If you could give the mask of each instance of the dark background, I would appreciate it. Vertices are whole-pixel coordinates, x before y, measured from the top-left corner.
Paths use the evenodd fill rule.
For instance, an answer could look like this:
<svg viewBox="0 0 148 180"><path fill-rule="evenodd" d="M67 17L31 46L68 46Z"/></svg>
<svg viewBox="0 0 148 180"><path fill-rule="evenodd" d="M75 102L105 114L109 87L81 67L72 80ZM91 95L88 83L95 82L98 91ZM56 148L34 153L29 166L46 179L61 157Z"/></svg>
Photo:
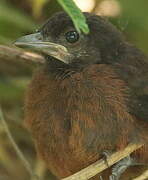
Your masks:
<svg viewBox="0 0 148 180"><path fill-rule="evenodd" d="M23 102L26 88L31 78L34 67L31 67L23 63L21 64L16 61L16 63L0 59L0 102L7 122L10 128L12 134L19 147L24 154L26 158L31 164L35 170L36 173L40 175L44 179L53 179L43 166L41 161L37 159L33 144L30 135L25 129L23 123ZM0 44L10 45L19 37L36 31L39 26L49 17L56 12L62 10L61 8L55 0L0 0ZM148 1L146 0L92 0L94 4L91 9L87 10L98 14L102 14L108 16L111 21L124 33L127 39L141 49L148 55L148 13L147 9L148 5ZM0 180L29 180L29 175L13 149L11 144L4 131L2 124L0 123ZM85 0L84 5L91 2L91 0ZM77 0L77 2L82 2L82 0Z"/></svg>

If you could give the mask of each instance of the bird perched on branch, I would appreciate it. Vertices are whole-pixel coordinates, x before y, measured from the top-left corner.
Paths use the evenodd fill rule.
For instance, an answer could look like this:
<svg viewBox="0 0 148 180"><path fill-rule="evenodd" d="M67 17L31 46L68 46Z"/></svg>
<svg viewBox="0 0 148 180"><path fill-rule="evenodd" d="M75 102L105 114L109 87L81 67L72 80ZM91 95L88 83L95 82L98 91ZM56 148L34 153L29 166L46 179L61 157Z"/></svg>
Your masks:
<svg viewBox="0 0 148 180"><path fill-rule="evenodd" d="M121 173L129 166L137 164L148 164L148 59L141 51L134 46L126 42L121 33L110 23L105 18L87 13L85 14L90 31L88 35L78 33L75 28L69 16L62 12L50 18L37 33L25 36L17 40L15 44L20 47L29 49L44 55L47 61L34 75L26 95L25 108L25 121L33 136L37 151L44 160L53 174L59 179L72 175L96 161L100 159L105 151L114 152L124 148L130 143L142 142L146 145L132 154L131 157L124 159L115 165L111 173L110 177L106 177L105 172L101 174L104 179L122 179L129 180L128 173ZM99 176L91 179L98 179ZM132 167L128 168L132 171Z"/></svg>

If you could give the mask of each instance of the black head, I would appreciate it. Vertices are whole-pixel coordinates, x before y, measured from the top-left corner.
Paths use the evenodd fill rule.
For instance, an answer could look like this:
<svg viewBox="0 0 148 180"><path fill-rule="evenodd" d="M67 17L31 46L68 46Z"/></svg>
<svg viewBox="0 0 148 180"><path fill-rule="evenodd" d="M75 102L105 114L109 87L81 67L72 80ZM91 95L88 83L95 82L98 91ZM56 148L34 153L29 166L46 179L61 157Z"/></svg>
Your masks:
<svg viewBox="0 0 148 180"><path fill-rule="evenodd" d="M116 58L118 50L123 41L121 33L110 23L106 19L102 17L87 13L84 13L86 17L90 32L88 35L82 34L84 33L79 34L76 30L69 16L65 12L61 12L56 14L47 21L41 28L38 33L28 35L17 40L15 44L20 47L31 49L38 52L43 54L50 63L52 63L63 66L63 65L70 66L79 66L83 67L90 64L100 63L103 64L108 63L112 63Z"/></svg>

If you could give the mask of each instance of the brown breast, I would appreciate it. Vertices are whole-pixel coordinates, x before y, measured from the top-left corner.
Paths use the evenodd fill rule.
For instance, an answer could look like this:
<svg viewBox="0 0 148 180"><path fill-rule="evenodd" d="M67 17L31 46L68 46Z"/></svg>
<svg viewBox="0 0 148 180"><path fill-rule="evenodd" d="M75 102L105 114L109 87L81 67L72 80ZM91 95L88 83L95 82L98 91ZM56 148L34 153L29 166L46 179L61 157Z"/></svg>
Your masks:
<svg viewBox="0 0 148 180"><path fill-rule="evenodd" d="M125 147L130 140L129 138L133 128L133 119L128 113L127 105L128 97L128 89L123 81L118 78L117 74L115 74L111 66L107 65L92 65L81 72L77 72L64 79L57 77L48 71L48 67L44 67L35 74L27 93L25 105L25 121L32 133L36 144L37 150L42 157L46 162L49 169L58 177L64 177L74 173L94 162L100 158L101 154L104 150L116 150Z"/></svg>

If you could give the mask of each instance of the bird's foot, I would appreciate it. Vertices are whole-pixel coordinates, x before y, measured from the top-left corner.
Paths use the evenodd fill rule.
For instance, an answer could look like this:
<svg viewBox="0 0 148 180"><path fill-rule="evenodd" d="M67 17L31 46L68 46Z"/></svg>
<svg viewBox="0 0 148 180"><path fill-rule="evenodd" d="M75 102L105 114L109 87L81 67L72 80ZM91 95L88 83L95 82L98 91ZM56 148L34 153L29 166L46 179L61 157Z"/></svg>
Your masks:
<svg viewBox="0 0 148 180"><path fill-rule="evenodd" d="M112 175L110 175L109 180L119 180L119 179L122 174L129 166L133 165L133 159L129 156L127 156L127 157L121 160L114 165L112 169Z"/></svg>
<svg viewBox="0 0 148 180"><path fill-rule="evenodd" d="M105 162L108 167L109 167L108 159L112 154L112 152L111 151L107 151L107 150L102 153L102 154Z"/></svg>

